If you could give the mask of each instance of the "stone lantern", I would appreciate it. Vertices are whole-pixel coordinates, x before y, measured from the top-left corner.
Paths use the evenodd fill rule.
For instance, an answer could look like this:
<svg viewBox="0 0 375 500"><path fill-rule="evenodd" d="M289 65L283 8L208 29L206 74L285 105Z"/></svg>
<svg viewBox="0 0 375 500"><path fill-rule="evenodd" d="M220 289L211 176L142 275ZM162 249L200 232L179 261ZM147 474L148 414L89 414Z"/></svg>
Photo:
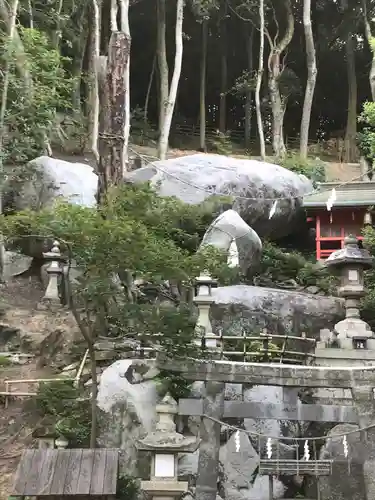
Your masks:
<svg viewBox="0 0 375 500"><path fill-rule="evenodd" d="M338 291L340 296L345 299L345 311L346 315L345 319L336 324L334 328L335 339L339 348L352 349L375 349L375 338L369 325L361 319L359 310L360 304L360 299L365 295L364 280L364 271L373 266L373 259L367 250L359 248L357 238L350 236L344 239L344 247L332 253L326 261L326 267L339 271L341 278L341 283Z"/></svg>
<svg viewBox="0 0 375 500"><path fill-rule="evenodd" d="M201 274L196 280L196 295L193 300L198 308L198 317L196 325L196 332L200 338L195 342L200 345L205 344L201 347L211 348L215 348L217 344L216 339L211 339L208 337L213 336L211 323L209 315L211 306L214 301L212 294L212 289L217 286L217 282L206 272Z"/></svg>
<svg viewBox="0 0 375 500"><path fill-rule="evenodd" d="M188 490L188 482L184 481L178 481L178 453L191 453L197 450L200 441L195 437L186 437L176 432L176 425L173 419L177 413L177 403L170 395L166 395L162 401L156 408L158 419L155 431L150 433L136 444L138 450L152 452L151 471L150 480L141 482L141 488L153 498L167 500L174 500L180 496Z"/></svg>
<svg viewBox="0 0 375 500"><path fill-rule="evenodd" d="M42 302L51 305L57 306L61 306L61 303L59 289L59 285L62 278L63 273L62 264L65 260L61 253L60 248L60 243L56 240L55 240L50 251L43 253L43 257L50 263L46 269L48 276L48 283Z"/></svg>

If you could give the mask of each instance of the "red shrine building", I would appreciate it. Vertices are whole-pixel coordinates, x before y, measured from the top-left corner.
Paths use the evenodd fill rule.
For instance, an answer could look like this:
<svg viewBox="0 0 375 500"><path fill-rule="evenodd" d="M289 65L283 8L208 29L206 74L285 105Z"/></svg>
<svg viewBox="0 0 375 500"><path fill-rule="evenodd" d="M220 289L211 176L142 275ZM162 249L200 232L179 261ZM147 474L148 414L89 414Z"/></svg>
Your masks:
<svg viewBox="0 0 375 500"><path fill-rule="evenodd" d="M366 181L350 182L344 185L334 182L321 183L318 187L317 191L304 197L303 204L307 214L307 220L315 226L316 234L316 256L317 260L325 259L334 251L343 247L344 243L344 238L349 235L355 235L359 240L363 240L362 231L365 224L372 224L371 212L375 203L375 182ZM330 211L327 210L327 202L331 195L333 187L336 192L336 198Z"/></svg>

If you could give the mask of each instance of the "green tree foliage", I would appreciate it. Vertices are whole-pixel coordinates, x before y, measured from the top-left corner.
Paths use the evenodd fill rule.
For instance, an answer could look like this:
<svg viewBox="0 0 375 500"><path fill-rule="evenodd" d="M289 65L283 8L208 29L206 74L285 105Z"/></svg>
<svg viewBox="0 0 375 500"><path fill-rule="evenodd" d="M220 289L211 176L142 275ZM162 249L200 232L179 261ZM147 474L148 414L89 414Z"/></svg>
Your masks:
<svg viewBox="0 0 375 500"><path fill-rule="evenodd" d="M83 398L79 390L73 386L71 381L55 381L57 382L45 383L40 384L38 392L35 398L35 403L37 411L42 417L46 417L52 420L58 433L66 438L69 442L70 447L88 446L90 435L91 418L90 405L88 398Z"/></svg>
<svg viewBox="0 0 375 500"><path fill-rule="evenodd" d="M74 258L82 273L74 294L76 302L85 312L87 321L92 319L93 327L103 335L141 337L147 340L159 333L161 345L174 355L181 349L186 353L193 338L195 322L191 314L189 299L194 278L199 275L201 269L207 269L222 280L229 279L237 272L228 268L225 255L210 247L196 253L202 236L213 216L214 202L199 206L187 206L175 199L158 197L153 189L146 185L142 187L128 184L109 193L108 202L99 209L86 208L64 202L57 203L53 208L35 212L30 211L2 218L2 229L6 237L16 238L35 234L44 237L55 237L64 243L67 257ZM120 276L119 284L113 276Z"/></svg>
<svg viewBox="0 0 375 500"><path fill-rule="evenodd" d="M366 295L363 300L362 305L362 314L364 319L374 328L375 326L374 318L375 316L375 269L373 267L365 273L365 277ZM372 256L375 256L375 230L371 227L367 227L364 231L364 245L369 252L370 252Z"/></svg>
<svg viewBox="0 0 375 500"><path fill-rule="evenodd" d="M287 251L267 241L263 246L263 254L259 265L253 278L256 283L265 286L281 286L286 285L292 280L295 285L301 289L310 286L315 286L323 292L327 294L334 294L337 284L337 279L333 276L323 267L312 259L308 261L301 253L294 251Z"/></svg>
<svg viewBox="0 0 375 500"><path fill-rule="evenodd" d="M363 125L362 130L358 135L360 147L362 153L372 165L374 161L375 157L375 102L365 102L363 106L363 110L359 118L359 122Z"/></svg>
<svg viewBox="0 0 375 500"><path fill-rule="evenodd" d="M69 108L73 82L64 71L63 66L67 61L51 44L46 35L40 30L20 27L19 32L25 52L25 64L32 80L27 82L19 76L16 65L15 47L9 46L9 42L3 39L0 54L0 65L5 68L5 62L9 62L10 81L5 119L6 139L4 146L4 163L22 164L40 155L45 153L48 139L56 121L56 115L59 110Z"/></svg>

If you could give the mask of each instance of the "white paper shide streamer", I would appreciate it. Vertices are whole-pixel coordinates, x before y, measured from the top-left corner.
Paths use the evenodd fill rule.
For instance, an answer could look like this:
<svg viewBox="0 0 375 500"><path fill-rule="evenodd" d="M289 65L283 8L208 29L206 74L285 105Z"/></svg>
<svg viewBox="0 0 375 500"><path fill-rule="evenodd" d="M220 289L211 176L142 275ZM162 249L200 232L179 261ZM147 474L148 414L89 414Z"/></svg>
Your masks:
<svg viewBox="0 0 375 500"><path fill-rule="evenodd" d="M329 197L326 203L327 211L331 211L332 208L337 198L336 190L337 189L333 188Z"/></svg>
<svg viewBox="0 0 375 500"><path fill-rule="evenodd" d="M310 459L310 453L308 441L306 439L304 446L304 457L303 457L305 461L309 461Z"/></svg>
<svg viewBox="0 0 375 500"><path fill-rule="evenodd" d="M272 458L272 443L271 438L268 438L267 441L266 446L267 458L270 459Z"/></svg>
<svg viewBox="0 0 375 500"><path fill-rule="evenodd" d="M240 432L237 430L235 434L234 440L235 442L235 446L236 452L240 452Z"/></svg>
<svg viewBox="0 0 375 500"><path fill-rule="evenodd" d="M348 456L348 454L349 452L347 439L346 434L343 438L343 449L345 458L349 457Z"/></svg>
<svg viewBox="0 0 375 500"><path fill-rule="evenodd" d="M277 199L276 201L275 199L274 203L273 203L269 213L269 219L270 219L275 215L278 203Z"/></svg>
<svg viewBox="0 0 375 500"><path fill-rule="evenodd" d="M234 268L239 266L239 256L238 247L236 241L236 239L233 239L229 248L228 253L227 263L230 268Z"/></svg>

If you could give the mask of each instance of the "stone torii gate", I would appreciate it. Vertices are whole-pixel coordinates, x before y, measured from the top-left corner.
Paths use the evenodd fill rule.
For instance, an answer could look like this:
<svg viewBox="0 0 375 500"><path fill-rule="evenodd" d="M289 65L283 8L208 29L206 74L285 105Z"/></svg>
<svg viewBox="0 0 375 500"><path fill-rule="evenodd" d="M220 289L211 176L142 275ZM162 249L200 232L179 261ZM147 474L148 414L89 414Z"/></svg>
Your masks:
<svg viewBox="0 0 375 500"><path fill-rule="evenodd" d="M247 362L246 351L244 355L245 361L232 361L216 357L227 357L230 352L217 345L218 338L221 343L224 337L213 335L208 313L212 300L210 283L207 276L199 280L199 285L205 287L204 293L198 294L195 300L199 309L198 327L203 334L199 342L211 351L211 360L188 359L172 359L162 353L157 354L154 368L175 372L191 381L204 381L205 389L202 399L182 399L179 403L179 414L202 416L196 494L197 500L216 500L220 443L221 422L227 417L309 421L313 422L356 423L362 429L366 428L367 445L363 443L363 472L366 494L365 500L375 500L375 402L374 398L375 378L375 336L368 325L359 318L359 300L363 293L363 270L371 265L372 260L367 252L358 248L356 240L348 238L345 243L345 248L332 254L328 260L328 265L342 269L342 285L339 291L345 299L346 317L336 325L333 332L323 331L315 350L314 357L315 365L260 363ZM258 403L239 401L224 401L225 383L270 386L280 386L294 396L285 404ZM297 402L296 389L314 388L316 404L302 404ZM266 464L264 474L273 474L270 464ZM320 400L328 400L329 404L320 404ZM312 472L306 468L306 475ZM317 465L316 475L320 470Z"/></svg>

